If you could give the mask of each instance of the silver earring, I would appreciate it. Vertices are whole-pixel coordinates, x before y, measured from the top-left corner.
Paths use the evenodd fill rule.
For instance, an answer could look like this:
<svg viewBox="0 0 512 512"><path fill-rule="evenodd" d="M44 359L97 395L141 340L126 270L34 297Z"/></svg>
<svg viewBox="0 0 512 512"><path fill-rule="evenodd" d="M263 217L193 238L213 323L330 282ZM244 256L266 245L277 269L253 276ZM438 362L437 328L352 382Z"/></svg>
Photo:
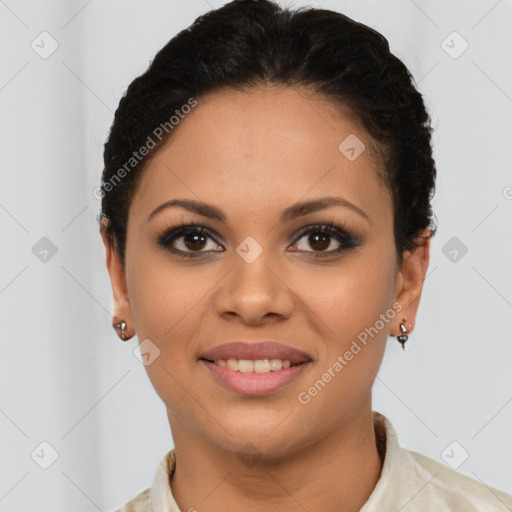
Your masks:
<svg viewBox="0 0 512 512"><path fill-rule="evenodd" d="M402 323L400 323L399 327L401 331L402 334L398 335L397 339L402 345L403 350L405 350L405 344L408 339L407 329L405 325ZM403 321L405 322L405 318Z"/></svg>
<svg viewBox="0 0 512 512"><path fill-rule="evenodd" d="M125 330L127 325L125 321L123 320L116 324L113 324L113 328L116 330L117 334L122 341L127 341L127 338L125 334ZM121 333L118 332L121 331Z"/></svg>

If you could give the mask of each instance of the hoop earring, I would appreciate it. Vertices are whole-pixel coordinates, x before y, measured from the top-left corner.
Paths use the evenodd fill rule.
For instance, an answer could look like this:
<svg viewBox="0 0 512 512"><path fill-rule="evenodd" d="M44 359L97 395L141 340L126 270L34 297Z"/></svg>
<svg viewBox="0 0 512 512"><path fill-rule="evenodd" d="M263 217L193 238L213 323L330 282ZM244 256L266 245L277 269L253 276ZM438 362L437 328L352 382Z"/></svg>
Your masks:
<svg viewBox="0 0 512 512"><path fill-rule="evenodd" d="M401 334L397 336L397 340L401 343L403 350L405 350L405 344L408 339L407 329L404 324L405 323L400 323L399 327L401 331L402 334ZM403 319L403 322L407 321Z"/></svg>
<svg viewBox="0 0 512 512"><path fill-rule="evenodd" d="M115 329L117 334L122 341L127 341L128 339L125 334L125 330L127 325L125 321L121 320L118 324L113 324L113 328ZM119 330L120 331L122 332L120 334Z"/></svg>

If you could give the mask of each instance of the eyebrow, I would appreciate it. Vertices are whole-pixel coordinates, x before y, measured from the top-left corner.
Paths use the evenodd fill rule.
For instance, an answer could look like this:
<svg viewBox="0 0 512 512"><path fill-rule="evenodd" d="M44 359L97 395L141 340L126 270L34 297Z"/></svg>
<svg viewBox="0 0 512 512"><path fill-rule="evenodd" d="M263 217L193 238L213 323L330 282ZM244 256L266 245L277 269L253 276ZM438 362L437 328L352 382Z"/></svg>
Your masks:
<svg viewBox="0 0 512 512"><path fill-rule="evenodd" d="M334 206L344 207L352 210L371 223L369 216L360 208L342 197L329 196L308 201L299 202L285 209L282 213L280 218L281 222L288 222L296 218ZM161 211L171 207L180 207L199 215L225 223L227 223L227 215L217 207L201 201L189 199L172 199L160 205L149 214L147 221L148 222Z"/></svg>

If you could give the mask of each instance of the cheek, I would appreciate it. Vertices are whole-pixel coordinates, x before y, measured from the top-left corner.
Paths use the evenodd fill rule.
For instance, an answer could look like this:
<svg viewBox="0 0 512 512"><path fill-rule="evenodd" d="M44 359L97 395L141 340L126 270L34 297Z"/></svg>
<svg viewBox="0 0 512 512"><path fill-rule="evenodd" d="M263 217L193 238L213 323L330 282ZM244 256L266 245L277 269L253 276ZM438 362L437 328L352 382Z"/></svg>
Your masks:
<svg viewBox="0 0 512 512"><path fill-rule="evenodd" d="M391 324L397 312L392 308L395 277L395 263L393 251L384 252L375 248L363 251L349 263L340 266L334 272L318 274L314 281L315 287L308 294L304 293L304 302L308 304L318 318L317 325L323 341L319 355L320 363L311 384L311 394L306 390L307 395L306 399L311 398L317 405L331 403L360 402L370 391L382 360Z"/></svg>
<svg viewBox="0 0 512 512"><path fill-rule="evenodd" d="M356 411L370 399L372 387L382 361L389 332L390 323L395 315L395 311L392 307L394 278L392 262L388 265L376 264L370 265L362 261L345 273L341 267L338 277L316 281L318 291L305 300L318 316L317 324L323 342L319 351L319 361L316 369L296 397L299 409L306 415L301 427L307 436L319 435L315 421L308 418L323 418L319 432L328 431L348 419L349 411ZM331 411L327 416L326 410Z"/></svg>
<svg viewBox="0 0 512 512"><path fill-rule="evenodd" d="M137 268L141 268L140 272L132 271L129 285L131 310L140 340L147 338L154 340L163 349L176 345L177 334L194 326L197 328L197 319L193 321L194 315L198 314L201 303L201 299L210 286L205 278L205 274L196 268L189 268L193 265L185 263L181 265L169 259L168 255L163 251L154 251L146 250L134 254L133 261L137 261Z"/></svg>
<svg viewBox="0 0 512 512"><path fill-rule="evenodd" d="M128 274L129 278L130 306L139 342L149 339L157 348L158 357L150 364L145 367L154 388L164 402L179 405L185 387L190 388L190 369L195 363L197 347L194 341L198 334L205 309L208 305L204 301L208 299L206 291L213 287L218 280L218 272L213 270L208 274L189 263L180 264L170 258L165 252L148 249L135 250L131 254L131 270Z"/></svg>
<svg viewBox="0 0 512 512"><path fill-rule="evenodd" d="M313 313L320 320L324 334L331 340L334 348L341 349L349 341L356 338L361 331L371 326L392 306L395 278L394 255L383 259L382 254L377 258L369 251L363 251L358 255L354 255L351 260L328 271L319 270L314 273L299 275L294 291L310 308ZM385 336L389 331L389 322L383 330L379 323L380 328Z"/></svg>
<svg viewBox="0 0 512 512"><path fill-rule="evenodd" d="M194 356L191 341L197 329L199 319L193 315L199 310L194 308L201 296L199 283L193 283L176 269L172 272L153 263L145 266L145 271L132 284L130 299L133 318L139 342L150 339L151 344L145 341L150 352L158 354L145 369L155 391L166 405L172 404L173 409L186 411L191 405L184 399L187 395L186 390L191 391L190 362Z"/></svg>

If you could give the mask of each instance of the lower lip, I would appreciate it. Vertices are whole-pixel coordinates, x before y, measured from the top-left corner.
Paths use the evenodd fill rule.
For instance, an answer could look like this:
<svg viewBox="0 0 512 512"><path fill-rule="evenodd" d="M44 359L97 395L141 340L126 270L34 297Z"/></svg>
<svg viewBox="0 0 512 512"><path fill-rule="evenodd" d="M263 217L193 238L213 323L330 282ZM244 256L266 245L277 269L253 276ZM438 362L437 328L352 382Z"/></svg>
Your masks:
<svg viewBox="0 0 512 512"><path fill-rule="evenodd" d="M207 367L217 380L230 389L242 394L255 396L268 394L278 390L289 384L305 371L310 366L311 360L300 364L279 370L262 373L250 372L243 372L231 370L226 367L219 366L209 361L204 360L200 360Z"/></svg>

